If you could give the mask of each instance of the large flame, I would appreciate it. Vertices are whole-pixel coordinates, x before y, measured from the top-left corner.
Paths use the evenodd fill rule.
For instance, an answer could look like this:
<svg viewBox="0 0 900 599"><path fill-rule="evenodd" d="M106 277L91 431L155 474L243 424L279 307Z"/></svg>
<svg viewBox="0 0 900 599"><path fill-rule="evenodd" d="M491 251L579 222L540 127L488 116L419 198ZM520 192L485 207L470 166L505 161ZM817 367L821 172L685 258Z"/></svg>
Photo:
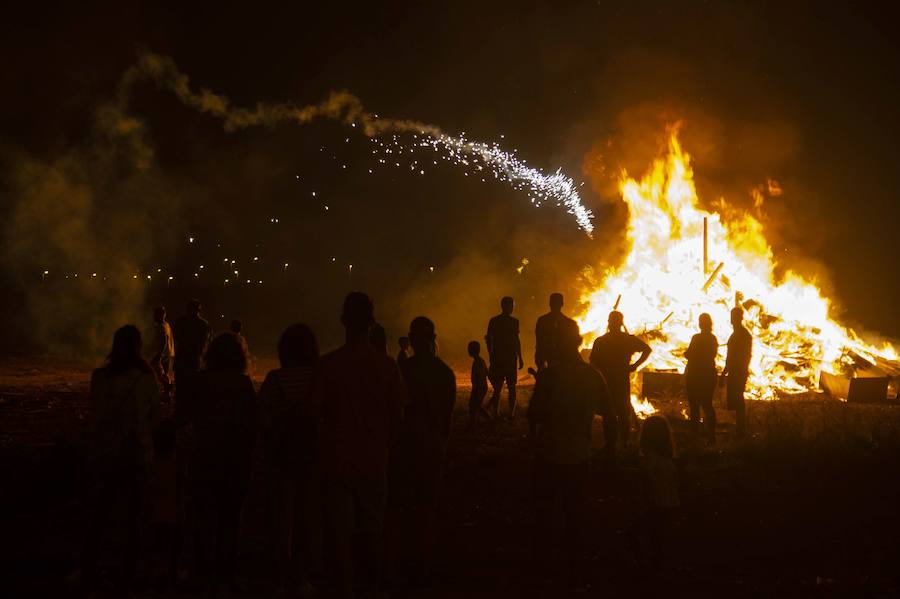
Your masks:
<svg viewBox="0 0 900 599"><path fill-rule="evenodd" d="M774 255L763 233L761 222L751 214L729 215L726 223L720 214L699 209L690 161L674 131L670 136L667 155L655 161L650 171L639 181L622 174L620 192L629 209L627 240L631 247L623 264L602 274L602 278L582 295L583 312L576 318L589 343L606 329L606 317L617 301L630 331L643 337L654 349L646 367L659 370L683 370L684 352L697 327L697 317L704 311L712 315L715 334L723 346L731 332L729 312L737 303L745 308L745 324L755 339L748 392L755 399L773 399L782 395L805 392L817 388L820 370L845 373L862 364L883 364L897 361L897 352L888 343L879 349L864 342L853 332L830 319L830 302L813 282L790 270L776 281ZM708 223L708 272L703 271L703 237L704 217ZM769 182L769 194L781 193L775 181ZM718 357L719 368L724 367L725 347Z"/></svg>

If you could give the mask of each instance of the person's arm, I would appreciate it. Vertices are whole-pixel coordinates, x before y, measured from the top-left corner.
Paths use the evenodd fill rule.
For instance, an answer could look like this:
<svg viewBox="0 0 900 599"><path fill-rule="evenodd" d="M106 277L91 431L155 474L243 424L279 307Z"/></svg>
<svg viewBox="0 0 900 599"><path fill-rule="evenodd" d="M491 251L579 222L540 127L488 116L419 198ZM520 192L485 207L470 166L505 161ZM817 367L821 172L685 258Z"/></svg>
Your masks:
<svg viewBox="0 0 900 599"><path fill-rule="evenodd" d="M488 357L491 362L493 362L494 340L494 334L493 330L494 324L494 319L492 318L489 322L485 337L485 346L488 353Z"/></svg>
<svg viewBox="0 0 900 599"><path fill-rule="evenodd" d="M543 368L542 343L542 338L541 321L539 317L536 323L535 328L535 352L534 359L536 367L539 370Z"/></svg>
<svg viewBox="0 0 900 599"><path fill-rule="evenodd" d="M650 346L636 337L633 337L636 342L635 346L637 351L641 352L639 359L630 366L629 370L633 372L637 370L641 365L647 361L652 351Z"/></svg>
<svg viewBox="0 0 900 599"><path fill-rule="evenodd" d="M518 361L518 367L520 370L524 368L524 361L522 355L520 339L519 330L519 324L516 320L516 329L515 333L516 341L516 349Z"/></svg>
<svg viewBox="0 0 900 599"><path fill-rule="evenodd" d="M696 336L692 336L691 340L687 349L684 355L686 360L690 362L693 358L696 350Z"/></svg>
<svg viewBox="0 0 900 599"><path fill-rule="evenodd" d="M443 437L445 441L449 438L451 430L453 411L456 399L456 380L455 375L451 369L447 366L446 378L447 378L444 391L445 394L443 403L444 405L444 411L442 415L443 420L441 424Z"/></svg>

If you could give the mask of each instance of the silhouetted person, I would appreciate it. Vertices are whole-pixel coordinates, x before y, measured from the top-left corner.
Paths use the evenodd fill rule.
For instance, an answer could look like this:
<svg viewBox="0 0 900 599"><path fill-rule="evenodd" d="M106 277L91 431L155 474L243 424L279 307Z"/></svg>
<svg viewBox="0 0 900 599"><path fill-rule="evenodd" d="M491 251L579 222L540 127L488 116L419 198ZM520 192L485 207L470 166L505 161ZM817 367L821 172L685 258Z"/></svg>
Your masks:
<svg viewBox="0 0 900 599"><path fill-rule="evenodd" d="M247 357L244 346L234 333L226 332L215 337L209 345L205 358L205 367L191 385L193 412L192 424L195 435L195 452L190 466L196 498L196 558L198 574L208 590L217 585L220 592L228 592L233 583L238 529L241 511L248 486L252 454L257 432L256 396L252 381L247 374Z"/></svg>
<svg viewBox="0 0 900 599"><path fill-rule="evenodd" d="M715 362L718 349L718 342L712 331L712 321L709 314L703 312L699 317L700 333L694 335L685 354L687 361L685 372L686 391L690 409L691 433L695 442L698 438L700 423L700 411L703 410L703 420L706 441L710 444L715 444L716 416L713 401L718 374Z"/></svg>
<svg viewBox="0 0 900 599"><path fill-rule="evenodd" d="M155 376L141 354L142 342L140 332L132 325L125 325L115 332L111 351L104 367L94 370L91 377L90 408L90 429L97 462L98 492L93 505L84 554L83 579L88 590L95 589L98 582L97 564L101 541L112 509L118 500L125 499L125 547L122 556L124 562L122 579L127 589L133 581L140 547L141 508L147 470L153 458L152 435L153 421L158 408L159 390Z"/></svg>
<svg viewBox="0 0 900 599"><path fill-rule="evenodd" d="M230 324L229 330L236 335L242 335L243 328L243 324L241 320L237 319L233 319Z"/></svg>
<svg viewBox="0 0 900 599"><path fill-rule="evenodd" d="M408 335L415 354L401 364L401 373L407 391L408 399L395 452L392 456L391 506L401 512L401 529L405 529L401 543L411 561L409 577L413 584L424 582L430 574L430 560L434 543L435 511L440 493L442 474L456 393L456 382L454 373L436 354L434 322L420 315L411 322Z"/></svg>
<svg viewBox="0 0 900 599"><path fill-rule="evenodd" d="M752 355L752 337L743 324L743 309L739 307L734 307L730 314L733 332L728 341L727 346L726 364L722 374L727 376L727 408L736 412L736 426L738 435L742 436L746 434L746 414L744 393L749 373L749 366Z"/></svg>
<svg viewBox="0 0 900 599"><path fill-rule="evenodd" d="M398 366L404 361L410 357L409 353L410 347L410 339L406 336L401 336L398 340L398 344L400 349L397 355L396 359Z"/></svg>
<svg viewBox="0 0 900 599"><path fill-rule="evenodd" d="M658 574L663 565L664 549L673 513L680 505L678 489L677 470L674 460L674 452L671 431L667 421L663 416L654 415L647 418L641 427L640 448L641 495L640 500L642 511L636 526L637 557L640 571Z"/></svg>
<svg viewBox="0 0 900 599"><path fill-rule="evenodd" d="M544 553L544 558L552 560L554 555L564 555L569 559L570 575L580 573L579 563L583 558L583 533L588 524L588 485L590 468L592 425L595 414L607 415L611 407L608 389L603 375L582 360L579 351L582 336L570 330L561 335L558 354L552 365L542 371L537 378L532 398L528 408L528 417L532 426L535 451L535 493L537 524L534 549ZM555 542L554 525L560 514L563 518L565 531L561 548Z"/></svg>
<svg viewBox="0 0 900 599"><path fill-rule="evenodd" d="M372 324L369 330L369 343L375 348L387 355L388 355L386 331L382 325L376 322Z"/></svg>
<svg viewBox="0 0 900 599"><path fill-rule="evenodd" d="M479 413L486 417L490 417L483 406L483 402L487 394L488 388L488 367L484 360L480 354L480 344L476 341L470 341L467 347L468 355L472 358L471 375L471 383L472 387L468 406L469 420L470 427L474 427Z"/></svg>
<svg viewBox="0 0 900 599"><path fill-rule="evenodd" d="M172 590L177 580L180 522L178 487L178 465L176 457L176 425L173 418L165 418L153 432L153 461L149 468L147 487L147 509L149 517L151 540L151 556L150 572L152 577L160 590Z"/></svg>
<svg viewBox="0 0 900 599"><path fill-rule="evenodd" d="M615 456L617 442L627 446L634 414L631 402L630 374L648 359L651 352L650 346L637 337L626 332L622 312L611 311L608 318L608 332L594 341L589 362L604 375L609 389L612 405L612 413L604 419L604 432L607 456L611 458ZM632 363L631 358L636 353L640 353L638 360Z"/></svg>
<svg viewBox="0 0 900 599"><path fill-rule="evenodd" d="M578 334L578 326L576 322L563 314L561 310L564 304L563 295L559 293L552 293L549 299L550 312L539 317L536 323L535 334L536 343L535 348L535 363L538 370L545 368L553 363L559 354L560 340L567 335Z"/></svg>
<svg viewBox="0 0 900 599"><path fill-rule="evenodd" d="M320 360L315 386L316 397L321 406L321 451L320 462L324 476L328 547L330 555L330 577L336 593L344 598L352 595L354 575L353 533L358 533L361 544L359 553L367 570L361 586L370 592L378 587L382 549L382 535L386 494L386 473L390 440L401 418L404 393L399 372L393 359L368 343L369 328L374 322L372 301L365 293L353 292L345 298L341 320L346 330L346 343Z"/></svg>
<svg viewBox="0 0 900 599"><path fill-rule="evenodd" d="M315 366L318 360L318 344L312 331L306 324L294 324L285 330L278 343L279 368L268 373L262 385L259 396L260 418L260 439L268 475L269 495L278 570L278 592L283 594L301 590L308 595L311 590L311 576L321 565L321 509L317 457L318 421L320 410L312 389Z"/></svg>
<svg viewBox="0 0 900 599"><path fill-rule="evenodd" d="M163 306L154 307L151 341L149 345L150 364L162 388L167 392L171 386L171 378L172 362L174 358L174 339L172 329L166 318L166 311Z"/></svg>
<svg viewBox="0 0 900 599"><path fill-rule="evenodd" d="M203 357L211 336L211 328L208 322L200 316L202 306L198 300L194 299L187 304L186 313L175 321L173 328L175 351L174 367L176 394L180 388L185 388L190 384L190 380L200 369ZM189 409L180 398L176 395L179 413Z"/></svg>
<svg viewBox="0 0 900 599"><path fill-rule="evenodd" d="M511 316L514 306L513 298L506 296L501 299L501 314L490 319L485 339L490 361L489 373L493 389L493 394L490 401L490 411L495 418L498 412L500 397L504 383L507 385L509 412L508 416L511 421L515 417L517 370L524 367L519 336L519 321Z"/></svg>

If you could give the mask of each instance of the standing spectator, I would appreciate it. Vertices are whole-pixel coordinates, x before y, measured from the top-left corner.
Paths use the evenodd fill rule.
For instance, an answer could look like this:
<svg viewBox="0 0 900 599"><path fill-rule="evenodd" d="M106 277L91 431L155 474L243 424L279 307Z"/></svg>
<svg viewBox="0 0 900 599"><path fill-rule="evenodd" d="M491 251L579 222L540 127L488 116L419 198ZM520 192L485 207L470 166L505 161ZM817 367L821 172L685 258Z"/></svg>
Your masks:
<svg viewBox="0 0 900 599"><path fill-rule="evenodd" d="M402 512L400 529L405 529L406 546L411 559L410 580L413 584L426 582L430 575L430 562L434 543L435 512L439 497L447 443L450 433L451 419L456 396L456 382L454 373L436 354L435 344L436 338L434 323L423 315L410 322L409 337L415 354L402 364L401 373L409 398L400 431L396 454L392 454L391 503Z"/></svg>
<svg viewBox="0 0 900 599"><path fill-rule="evenodd" d="M747 431L745 401L744 393L749 374L749 367L752 355L752 336L743 324L743 308L736 307L731 310L730 316L733 332L728 341L728 347L725 367L722 374L727 376L727 408L736 412L736 426L738 436L745 436Z"/></svg>
<svg viewBox="0 0 900 599"><path fill-rule="evenodd" d="M201 304L197 299L191 299L187 306L186 313L176 320L173 328L175 352L174 367L176 394L181 390L186 390L191 380L200 369L203 356L211 337L211 328L209 324L201 315ZM179 415L185 418L190 418L185 411L190 409L182 400L188 393L176 398Z"/></svg>
<svg viewBox="0 0 900 599"><path fill-rule="evenodd" d="M278 592L282 595L295 591L305 594L312 592L311 576L321 565L321 511L317 457L317 432L319 409L312 392L313 376L319 353L317 341L311 329L306 324L293 324L285 330L278 343L279 368L268 373L262 385L259 396L260 418L260 437L264 460L268 470L269 496L278 568Z"/></svg>
<svg viewBox="0 0 900 599"><path fill-rule="evenodd" d="M256 438L256 398L253 385L247 373L247 357L242 343L232 332L219 334L210 344L205 357L206 365L191 388L193 411L192 423L195 433L195 451L191 466L191 474L196 495L196 540L195 544L198 572L204 585L211 592L216 585L220 592L229 593L233 582L239 519L249 480L251 454Z"/></svg>
<svg viewBox="0 0 900 599"><path fill-rule="evenodd" d="M118 499L124 499L126 507L126 541L123 556L124 563L122 579L128 593L136 570L140 545L141 510L147 469L152 460L152 423L158 408L159 390L154 373L141 355L142 340L139 330L133 325L125 325L115 332L111 351L104 367L94 370L91 379L90 427L98 461L99 493L94 502L84 551L83 579L89 592L95 589L98 582L97 565L102 537L113 507Z"/></svg>
<svg viewBox="0 0 900 599"><path fill-rule="evenodd" d="M489 356L490 365L489 369L493 392L490 402L490 409L493 417L497 417L499 406L500 396L504 382L507 387L509 408L508 417L510 421L514 420L516 405L516 395L517 369L524 368L519 335L519 321L511 316L514 306L514 301L512 297L506 296L501 299L501 314L490 319L485 339Z"/></svg>
<svg viewBox="0 0 900 599"><path fill-rule="evenodd" d="M321 406L321 465L323 472L330 559L330 577L334 592L341 597L351 597L354 586L354 532L358 533L362 545L357 553L362 559L361 587L368 592L375 592L379 587L383 544L382 536L387 488L386 481L389 445L401 417L404 393L396 363L382 351L371 346L368 341L369 329L374 321L374 309L371 299L364 293L352 292L345 298L341 319L346 331L345 345L321 358L315 385L316 400Z"/></svg>
<svg viewBox="0 0 900 599"><path fill-rule="evenodd" d="M159 382L164 391L169 392L172 383L171 378L172 361L174 357L174 339L172 329L166 318L166 311L164 307L159 306L154 309L151 343L149 349L150 365L156 375Z"/></svg>
<svg viewBox="0 0 900 599"><path fill-rule="evenodd" d="M635 528L638 560L641 571L647 571L654 575L659 574L664 562L664 550L673 511L680 506L676 469L671 431L666 419L661 416L651 416L644 421L641 431L640 445L641 497L642 513Z"/></svg>
<svg viewBox="0 0 900 599"><path fill-rule="evenodd" d="M177 575L179 545L178 540L180 516L178 492L178 466L176 456L176 429L174 419L168 418L162 421L153 432L153 461L149 469L147 489L149 519L151 527L151 573L162 589L172 589L176 581Z"/></svg>
<svg viewBox="0 0 900 599"><path fill-rule="evenodd" d="M571 576L582 572L580 565L584 557L582 534L586 526L591 449L592 425L595 414L607 414L610 408L609 393L603 375L581 360L579 353L581 335L570 331L561 337L560 351L554 364L543 370L537 380L528 411L535 450L534 484L536 507L536 525L535 546L541 564L552 560L559 555L567 557ZM562 546L555 539L554 523L561 519L565 522Z"/></svg>
<svg viewBox="0 0 900 599"><path fill-rule="evenodd" d="M617 444L627 446L634 414L631 402L631 388L630 375L640 367L649 357L652 350L645 342L625 330L623 313L613 310L608 316L608 332L595 340L590 356L590 363L604 375L608 386L612 403L612 411L604 420L604 433L607 457L612 461L615 457ZM631 362L632 357L636 352L641 354L637 361Z"/></svg>
<svg viewBox="0 0 900 599"><path fill-rule="evenodd" d="M471 374L471 384L472 386L468 408L469 414L469 424L470 428L474 427L479 413L488 418L490 417L488 413L483 406L483 401L487 394L488 388L488 369L484 360L480 355L480 344L476 341L470 341L467 347L467 352L472 359Z"/></svg>
<svg viewBox="0 0 900 599"><path fill-rule="evenodd" d="M699 317L700 333L694 335L685 354L687 361L685 372L686 391L690 409L691 432L694 443L698 440L700 424L700 410L703 409L703 422L707 444L715 445L716 414L713 402L718 374L715 362L718 349L718 342L712 331L713 324L709 314L703 312Z"/></svg>
<svg viewBox="0 0 900 599"><path fill-rule="evenodd" d="M559 354L561 341L565 336L578 333L578 326L576 322L562 313L562 308L564 304L564 299L562 293L552 293L549 299L550 312L538 318L535 329L535 363L538 371L552 364Z"/></svg>

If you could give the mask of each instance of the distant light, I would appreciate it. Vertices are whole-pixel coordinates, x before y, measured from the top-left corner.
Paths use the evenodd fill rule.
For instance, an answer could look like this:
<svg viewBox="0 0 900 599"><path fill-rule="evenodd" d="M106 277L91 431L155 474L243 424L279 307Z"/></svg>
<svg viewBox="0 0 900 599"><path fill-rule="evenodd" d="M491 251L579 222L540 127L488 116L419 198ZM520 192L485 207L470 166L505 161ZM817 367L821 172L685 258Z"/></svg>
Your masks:
<svg viewBox="0 0 900 599"><path fill-rule="evenodd" d="M200 269L204 269L204 265L200 265L199 268Z"/></svg>
<svg viewBox="0 0 900 599"><path fill-rule="evenodd" d="M193 276L195 277L195 278L199 276L199 273L195 272Z"/></svg>
<svg viewBox="0 0 900 599"><path fill-rule="evenodd" d="M191 236L187 238L189 239L188 240L191 245L194 242L195 238L193 236Z"/></svg>
<svg viewBox="0 0 900 599"><path fill-rule="evenodd" d="M96 272L95 272L91 274L92 278L96 278L97 274Z"/></svg>

